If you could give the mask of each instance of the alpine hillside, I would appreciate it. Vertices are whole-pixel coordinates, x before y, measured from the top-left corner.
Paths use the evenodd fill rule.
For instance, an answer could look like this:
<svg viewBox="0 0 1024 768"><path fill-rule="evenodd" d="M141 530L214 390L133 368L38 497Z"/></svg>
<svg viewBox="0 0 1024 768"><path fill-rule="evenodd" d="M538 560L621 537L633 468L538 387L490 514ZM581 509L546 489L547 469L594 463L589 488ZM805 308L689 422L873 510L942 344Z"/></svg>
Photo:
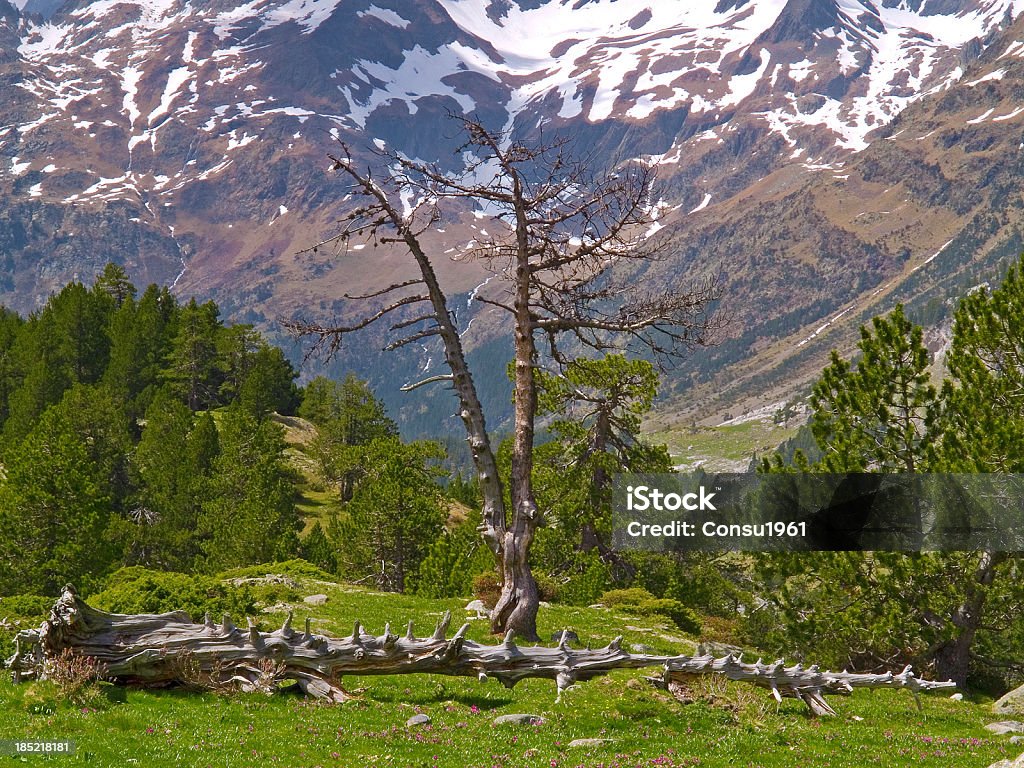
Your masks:
<svg viewBox="0 0 1024 768"><path fill-rule="evenodd" d="M657 227L672 237L671 257L636 278L673 285L703 274L721 275L730 321L719 346L699 354L669 381L683 412L706 415L786 397L865 316L898 299L939 316L947 298L999 273L1001 263L1021 247L1021 160L1024 149L1024 5L1018 0L724 0L705 4L620 0L231 0L30 0L19 7L0 1L0 303L28 312L70 278L90 279L110 259L124 264L136 283L168 281L180 295L214 298L231 319L278 330L277 320L300 311L331 317L344 310L343 294L370 291L408 273L402 254L359 242L343 255L310 246L331 232L346 188L326 167L337 138L352 144L361 162L372 163L375 146L452 166L463 162L451 113L472 115L488 126L534 139L569 136L600 164L636 158L658 163L662 197ZM429 238L471 350L500 362L484 305L472 301L494 275L457 257L489 220L480 211L441 225ZM366 354L372 339L340 362L370 378L393 403L397 386L443 359L430 345L387 359ZM504 365L497 364L490 388L499 391Z"/></svg>

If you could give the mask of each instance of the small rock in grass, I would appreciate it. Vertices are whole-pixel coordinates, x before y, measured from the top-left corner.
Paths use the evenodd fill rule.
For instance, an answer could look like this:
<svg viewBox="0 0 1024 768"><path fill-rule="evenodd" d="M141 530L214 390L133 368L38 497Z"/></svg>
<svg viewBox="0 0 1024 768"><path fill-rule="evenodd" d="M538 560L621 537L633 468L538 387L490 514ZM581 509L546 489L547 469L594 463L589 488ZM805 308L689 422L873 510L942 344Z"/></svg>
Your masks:
<svg viewBox="0 0 1024 768"><path fill-rule="evenodd" d="M327 602L328 598L326 595L320 594L311 595L304 598L304 603L315 606L322 606Z"/></svg>
<svg viewBox="0 0 1024 768"><path fill-rule="evenodd" d="M1011 744L1019 744L1024 743L1024 736L1020 735L1015 735L1010 737L1009 742Z"/></svg>
<svg viewBox="0 0 1024 768"><path fill-rule="evenodd" d="M526 725L535 725L543 723L543 718L539 716L531 714L508 714L499 716L493 721L493 725L503 725L507 724Z"/></svg>
<svg viewBox="0 0 1024 768"><path fill-rule="evenodd" d="M953 693L949 698L954 701L962 701L963 699L963 694L961 693Z"/></svg>
<svg viewBox="0 0 1024 768"><path fill-rule="evenodd" d="M593 747L597 747L613 741L612 739L598 738L582 738L571 741L568 745L570 748Z"/></svg>
<svg viewBox="0 0 1024 768"><path fill-rule="evenodd" d="M1001 722L990 723L985 725L985 729L995 734L1000 735L1010 733L1024 733L1024 723L1017 721L999 721Z"/></svg>
<svg viewBox="0 0 1024 768"><path fill-rule="evenodd" d="M630 648L632 652L640 654L651 654L655 653L655 649L652 647L645 644L639 643L631 643Z"/></svg>
<svg viewBox="0 0 1024 768"><path fill-rule="evenodd" d="M431 724L431 718L425 714L416 714L408 719L406 723L406 727L413 727Z"/></svg>
<svg viewBox="0 0 1024 768"><path fill-rule="evenodd" d="M489 617L489 610L483 601L477 599L470 602L464 607L467 612L476 612L476 619L485 619Z"/></svg>

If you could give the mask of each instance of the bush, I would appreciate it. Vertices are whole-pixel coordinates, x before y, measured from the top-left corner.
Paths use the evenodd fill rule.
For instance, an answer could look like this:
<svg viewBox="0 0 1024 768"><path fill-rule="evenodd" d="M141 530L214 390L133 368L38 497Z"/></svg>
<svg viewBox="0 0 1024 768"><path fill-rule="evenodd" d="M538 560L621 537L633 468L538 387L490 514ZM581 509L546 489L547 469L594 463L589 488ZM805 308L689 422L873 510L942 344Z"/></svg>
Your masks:
<svg viewBox="0 0 1024 768"><path fill-rule="evenodd" d="M0 620L7 620L7 629L0 629L0 663L14 652L14 638L19 630L38 626L47 616L54 602L53 598L36 595L23 594L0 598Z"/></svg>
<svg viewBox="0 0 1024 768"><path fill-rule="evenodd" d="M238 618L256 613L255 601L248 587L236 587L223 583L212 577L153 571L137 566L120 569L108 578L104 590L91 597L88 601L96 608L118 613L163 613L180 610L187 612L195 620L200 620L206 611L216 618L226 612Z"/></svg>
<svg viewBox="0 0 1024 768"><path fill-rule="evenodd" d="M272 574L281 574L297 579L312 579L331 582L337 582L336 577L313 564L305 560L297 558L285 561L240 567L228 570L218 574L218 578L224 579L247 578L256 578Z"/></svg>
<svg viewBox="0 0 1024 768"><path fill-rule="evenodd" d="M489 608L493 608L501 594L501 581L496 571L487 571L477 575L473 580L473 594L475 598L480 600ZM533 573L538 588L539 600L546 602L551 602L555 600L560 586L549 576L541 572Z"/></svg>
<svg viewBox="0 0 1024 768"><path fill-rule="evenodd" d="M501 582L496 571L487 571L474 576L472 584L473 594L475 598L481 600L489 609L494 607L501 593Z"/></svg>
<svg viewBox="0 0 1024 768"><path fill-rule="evenodd" d="M646 615L660 615L671 619L680 630L693 634L700 634L700 624L694 613L680 601L669 598L655 598L643 602L637 606L637 612Z"/></svg>
<svg viewBox="0 0 1024 768"><path fill-rule="evenodd" d="M635 587L627 589L617 589L604 592L600 597L599 602L603 605L610 608L622 606L639 606L640 604L657 598L651 593L644 588Z"/></svg>
<svg viewBox="0 0 1024 768"><path fill-rule="evenodd" d="M407 589L422 597L439 598L463 597L473 592L473 580L476 575L493 570L494 556L481 540L470 517L470 522L461 524L452 530L443 532L431 546L414 579L407 580Z"/></svg>
<svg viewBox="0 0 1024 768"><path fill-rule="evenodd" d="M42 621L48 614L55 601L53 598L30 594L20 594L6 597L0 597L0 618L7 618L11 620L24 619L32 620L38 618Z"/></svg>
<svg viewBox="0 0 1024 768"><path fill-rule="evenodd" d="M588 553L577 553L572 570L576 572L562 583L559 589L560 602L571 605L588 605L594 603L607 588L611 580L610 567L602 561L599 554L595 551Z"/></svg>
<svg viewBox="0 0 1024 768"><path fill-rule="evenodd" d="M48 679L53 682L65 700L79 706L87 706L97 703L102 696L98 684L106 674L106 667L94 658L78 654L66 647L58 656L47 663L46 672Z"/></svg>
<svg viewBox="0 0 1024 768"><path fill-rule="evenodd" d="M738 644L742 642L740 631L741 622L739 618L726 619L721 617L705 615L702 620L701 633L701 639L705 641L732 644Z"/></svg>
<svg viewBox="0 0 1024 768"><path fill-rule="evenodd" d="M533 574L539 592L540 600L546 602L559 602L560 586L550 575L543 572L538 571L534 571Z"/></svg>
<svg viewBox="0 0 1024 768"><path fill-rule="evenodd" d="M639 588L610 590L601 595L600 602L609 607L617 607L625 611L647 616L655 615L667 617L682 631L694 634L700 633L700 624L694 613L679 600L668 598L657 598L645 589Z"/></svg>

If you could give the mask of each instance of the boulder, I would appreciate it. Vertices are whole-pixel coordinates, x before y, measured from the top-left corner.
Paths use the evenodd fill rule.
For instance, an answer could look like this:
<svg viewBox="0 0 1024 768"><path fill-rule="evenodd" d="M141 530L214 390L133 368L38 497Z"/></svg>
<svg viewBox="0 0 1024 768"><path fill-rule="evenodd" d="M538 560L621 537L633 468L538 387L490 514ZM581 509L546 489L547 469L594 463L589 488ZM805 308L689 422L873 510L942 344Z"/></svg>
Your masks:
<svg viewBox="0 0 1024 768"><path fill-rule="evenodd" d="M409 718L406 723L407 727L425 726L431 723L431 718L425 714L416 714Z"/></svg>
<svg viewBox="0 0 1024 768"><path fill-rule="evenodd" d="M1020 715L1024 714L1024 685L1008 692L992 704L992 710L995 714L1002 715Z"/></svg>
<svg viewBox="0 0 1024 768"><path fill-rule="evenodd" d="M322 606L327 602L328 598L325 594L316 594L315 595L311 595L304 598L304 603L314 606Z"/></svg>
<svg viewBox="0 0 1024 768"><path fill-rule="evenodd" d="M995 734L1000 735L1010 733L1024 733L1024 723L1017 721L1000 721L985 725L985 729Z"/></svg>

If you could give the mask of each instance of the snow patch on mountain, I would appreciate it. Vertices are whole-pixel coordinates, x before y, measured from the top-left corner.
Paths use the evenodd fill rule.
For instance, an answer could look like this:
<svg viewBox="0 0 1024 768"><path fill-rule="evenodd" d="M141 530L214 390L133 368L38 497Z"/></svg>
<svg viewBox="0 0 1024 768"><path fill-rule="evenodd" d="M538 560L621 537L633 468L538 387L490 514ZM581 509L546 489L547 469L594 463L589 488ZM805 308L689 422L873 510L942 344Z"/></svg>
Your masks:
<svg viewBox="0 0 1024 768"><path fill-rule="evenodd" d="M299 24L307 34L314 31L333 14L340 0L291 0L278 7L261 14L264 28L276 26L280 24L292 22Z"/></svg>
<svg viewBox="0 0 1024 768"><path fill-rule="evenodd" d="M365 127L367 118L379 107L396 100L404 102L410 114L415 114L418 108L416 100L428 96L451 97L466 114L476 109L476 102L467 94L459 92L453 85L445 81L451 74L461 71L474 71L496 81L498 80L488 59L480 52L458 43L453 43L433 53L418 45L405 53L399 69L391 69L386 64L362 60L352 70L352 75L370 88L370 95L364 98L355 91L364 89L353 86L338 86L349 104L348 117L356 126Z"/></svg>
<svg viewBox="0 0 1024 768"><path fill-rule="evenodd" d="M380 8L375 5L371 5L368 9L356 13L357 17L362 18L366 16L374 17L390 25L402 29L409 27L410 22L394 11L389 9Z"/></svg>

